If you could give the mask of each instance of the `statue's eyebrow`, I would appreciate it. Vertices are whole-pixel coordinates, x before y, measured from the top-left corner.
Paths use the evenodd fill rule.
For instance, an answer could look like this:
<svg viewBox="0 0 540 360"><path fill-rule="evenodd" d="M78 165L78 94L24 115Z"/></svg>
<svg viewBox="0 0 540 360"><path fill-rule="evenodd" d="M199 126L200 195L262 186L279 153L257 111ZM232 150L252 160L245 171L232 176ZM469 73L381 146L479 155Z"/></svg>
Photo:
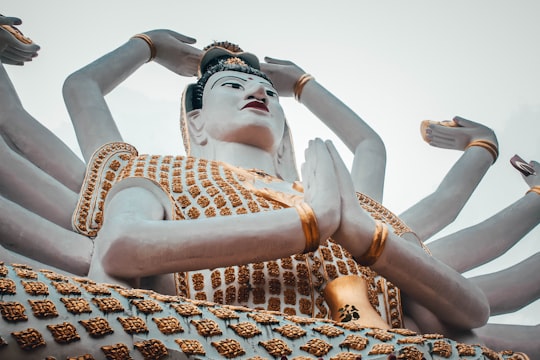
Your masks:
<svg viewBox="0 0 540 360"><path fill-rule="evenodd" d="M244 79L236 76L230 75L218 79L212 84L211 89L219 82L225 79L225 80L230 78L239 80L245 82L247 82L248 81Z"/></svg>
<svg viewBox="0 0 540 360"><path fill-rule="evenodd" d="M211 86L210 89L214 89L213 88L219 81L230 79L230 78L239 80L245 83L245 82L249 81L247 80L246 79L232 75L228 75L216 80ZM262 81L260 83L273 89L274 89L272 85L272 84Z"/></svg>

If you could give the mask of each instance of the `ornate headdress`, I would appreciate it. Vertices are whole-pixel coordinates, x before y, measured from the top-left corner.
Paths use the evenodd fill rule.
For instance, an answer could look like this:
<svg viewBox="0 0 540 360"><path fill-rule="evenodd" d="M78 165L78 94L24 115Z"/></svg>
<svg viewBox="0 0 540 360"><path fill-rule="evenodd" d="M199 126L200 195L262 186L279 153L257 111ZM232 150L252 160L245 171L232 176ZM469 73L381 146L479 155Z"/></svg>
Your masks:
<svg viewBox="0 0 540 360"><path fill-rule="evenodd" d="M191 150L191 144L189 130L187 122L187 113L193 110L202 108L202 99L205 85L210 77L216 73L222 71L236 71L254 75L263 78L272 83L268 76L260 70L260 63L257 57L253 54L244 51L237 45L226 41L224 42L216 42L204 48L205 53L201 59L199 66L198 83L191 84L186 87L182 96L181 123L181 128L186 154L190 156ZM283 180L292 181L298 180L293 144L288 124L286 122L280 151L276 160L276 167L279 175Z"/></svg>

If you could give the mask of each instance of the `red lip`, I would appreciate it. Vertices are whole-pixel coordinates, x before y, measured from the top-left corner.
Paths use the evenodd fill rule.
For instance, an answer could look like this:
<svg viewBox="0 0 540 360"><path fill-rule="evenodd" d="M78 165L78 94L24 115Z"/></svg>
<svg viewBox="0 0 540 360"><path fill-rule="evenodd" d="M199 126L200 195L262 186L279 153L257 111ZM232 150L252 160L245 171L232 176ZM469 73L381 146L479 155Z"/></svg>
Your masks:
<svg viewBox="0 0 540 360"><path fill-rule="evenodd" d="M269 110L267 106L263 103L258 101L252 101L248 103L241 109L252 108L260 110L267 112L269 112Z"/></svg>

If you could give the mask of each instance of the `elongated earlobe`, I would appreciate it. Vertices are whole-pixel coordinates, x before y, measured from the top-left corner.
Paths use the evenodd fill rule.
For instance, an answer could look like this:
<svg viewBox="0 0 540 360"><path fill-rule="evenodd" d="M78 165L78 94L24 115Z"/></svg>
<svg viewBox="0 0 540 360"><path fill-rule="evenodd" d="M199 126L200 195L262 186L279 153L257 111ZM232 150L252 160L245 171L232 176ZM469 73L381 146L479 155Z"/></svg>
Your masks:
<svg viewBox="0 0 540 360"><path fill-rule="evenodd" d="M188 128L191 145L192 147L196 145L201 146L206 145L208 141L208 137L205 130L205 123L204 118L201 114L201 109L196 109L187 113L186 116L188 124Z"/></svg>

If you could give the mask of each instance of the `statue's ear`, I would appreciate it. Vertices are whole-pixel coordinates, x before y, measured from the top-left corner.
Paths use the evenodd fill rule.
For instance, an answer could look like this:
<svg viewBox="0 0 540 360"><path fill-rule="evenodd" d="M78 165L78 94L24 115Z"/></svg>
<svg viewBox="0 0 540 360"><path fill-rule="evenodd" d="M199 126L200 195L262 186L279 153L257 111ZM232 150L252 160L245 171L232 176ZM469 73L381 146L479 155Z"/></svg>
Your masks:
<svg viewBox="0 0 540 360"><path fill-rule="evenodd" d="M283 136L277 152L275 160L275 164L278 176L282 179L287 181L292 182L299 180L298 173L296 166L294 147L291 134L290 133L290 129L287 122L286 122Z"/></svg>
<svg viewBox="0 0 540 360"><path fill-rule="evenodd" d="M196 145L203 146L207 144L208 138L205 129L205 124L201 109L195 109L186 113L186 118L188 125L189 132L191 143L191 145Z"/></svg>

